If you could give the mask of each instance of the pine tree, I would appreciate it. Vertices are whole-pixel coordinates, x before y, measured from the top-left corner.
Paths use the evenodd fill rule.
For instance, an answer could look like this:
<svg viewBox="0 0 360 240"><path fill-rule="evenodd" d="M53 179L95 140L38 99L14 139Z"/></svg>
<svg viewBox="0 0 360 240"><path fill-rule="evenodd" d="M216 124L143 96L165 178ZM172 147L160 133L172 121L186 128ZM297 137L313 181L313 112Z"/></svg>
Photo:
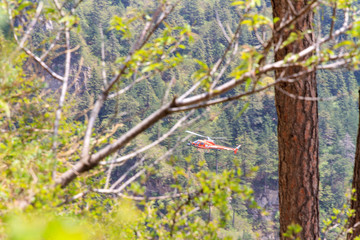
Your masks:
<svg viewBox="0 0 360 240"><path fill-rule="evenodd" d="M298 224L303 228L300 234L302 239L318 239L320 234L319 229L319 204L318 200L319 182L319 170L318 149L319 145L318 134L318 106L317 101L305 101L291 97L283 93L283 91L302 96L313 97L317 97L317 92L316 75L314 71L303 76L301 80L295 83L282 83L277 86L283 90L275 89L275 96L278 119L279 173L279 195L280 217L280 229L281 239L286 239L282 234L286 232L289 225L294 224ZM275 61L283 59L289 53L295 53L304 49L313 43L313 35L307 35L304 39L300 39L278 50L275 54ZM273 14L273 18L281 18L275 26L277 28L280 22L290 14L288 1L282 0L272 0ZM310 12L295 23L295 29L305 32L312 29L313 12ZM298 0L294 6L297 12L306 6L308 2L304 0ZM301 71L302 67L289 67L285 73L288 76ZM290 35L290 31L286 33L276 33L275 44L281 36L286 38ZM280 77L282 71L278 69L275 73L276 79Z"/></svg>

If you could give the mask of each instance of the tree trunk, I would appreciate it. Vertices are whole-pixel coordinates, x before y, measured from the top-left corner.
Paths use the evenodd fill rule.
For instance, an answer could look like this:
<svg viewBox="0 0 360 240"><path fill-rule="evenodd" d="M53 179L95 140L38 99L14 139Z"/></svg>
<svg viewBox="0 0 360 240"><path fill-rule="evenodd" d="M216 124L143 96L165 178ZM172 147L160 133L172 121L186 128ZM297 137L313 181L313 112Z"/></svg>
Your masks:
<svg viewBox="0 0 360 240"><path fill-rule="evenodd" d="M360 226L355 226L356 223L360 222L360 88L359 91L359 122L356 149L353 178L352 184L352 188L356 190L355 194L354 195L355 200L351 200L351 209L355 210L355 216L351 217L349 220L349 227L353 228L353 233L351 234L350 232L347 236L347 239L354 239L355 237L360 235Z"/></svg>
<svg viewBox="0 0 360 240"><path fill-rule="evenodd" d="M299 236L302 239L319 239L319 209L318 192L319 188L318 151L319 144L318 135L318 106L317 101L302 100L301 97L306 97L317 98L316 72L312 72L304 75L295 82L285 82L280 84L275 90L275 97L278 119L279 175L279 199L280 221L280 235L281 239L286 239L282 236L286 231L288 226L292 224L299 224L303 229ZM275 54L275 61L282 60L289 53L297 53L313 44L313 36L308 34L302 39L300 39L279 50ZM275 25L275 30L284 18L288 18L292 14L287 0L272 0L273 16L281 19ZM308 30L312 30L313 12L311 11L298 20L294 25L294 31L300 31L304 33ZM275 72L275 76L278 80L281 75L284 77L299 73L305 69L301 67L287 67L283 73L279 70ZM290 0L297 14L308 4L306 0ZM284 40L291 34L291 30L280 32L275 32L275 46L281 35ZM293 97L289 95L292 94L300 97Z"/></svg>

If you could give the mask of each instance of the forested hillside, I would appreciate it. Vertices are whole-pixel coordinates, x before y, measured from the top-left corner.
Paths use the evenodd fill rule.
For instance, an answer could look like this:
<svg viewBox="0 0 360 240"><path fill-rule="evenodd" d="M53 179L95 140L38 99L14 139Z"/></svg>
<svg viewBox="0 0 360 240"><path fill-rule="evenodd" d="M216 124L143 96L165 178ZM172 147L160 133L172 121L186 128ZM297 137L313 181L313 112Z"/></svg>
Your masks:
<svg viewBox="0 0 360 240"><path fill-rule="evenodd" d="M115 153L100 162L100 166L81 176L66 189L57 188L59 196L49 190L55 182L53 176L72 168L82 155L82 138L98 97L119 71L119 67L141 33L143 21L157 14L158 1L134 0L85 0L75 9L76 17L69 19L73 25L69 41L72 52L68 88L59 136L48 136L56 117L57 106L63 82L56 80L32 58L18 50L5 8L14 8L17 3L3 1L0 16L0 43L2 70L0 79L23 79L18 83L2 81L0 88L0 125L2 130L0 140L0 168L4 168L0 181L0 215L0 233L18 240L30 232L28 228L45 229L40 223L31 225L26 219L41 218L35 211L46 212L50 223L46 230L53 234L66 229L67 220L56 220L58 216L71 216L76 220L75 231L85 239L90 232L90 238L102 237L106 239L133 238L178 238L205 237L243 239L278 239L279 226L277 119L273 87L233 101L166 116L155 123ZM182 95L198 82L204 72L210 72L229 44L225 31L233 36L243 12L228 0L185 0L180 2L149 39L153 44L145 45L137 54L120 80L114 84L95 121L90 146L91 154L101 150L100 144L111 144L168 102ZM320 211L321 227L326 227L324 221L349 201L358 123L357 90L360 83L360 74L346 69L332 70L317 70L319 100L320 164ZM53 3L45 1L46 13L35 26L28 43L32 52L42 55L56 38L52 33L62 27L51 14L57 11ZM233 147L242 144L236 156L232 151L202 151L186 145L200 137L187 134L186 130L212 137L227 137L228 141L217 144ZM42 60L55 71L66 75L66 39L61 33L54 51ZM239 46L257 46L261 44L250 28L242 27L239 33ZM181 126L159 144L115 164L115 160L155 142L181 121ZM248 68L243 63L250 59L234 58L217 84L224 84L236 69ZM316 24L328 25L332 19L329 6L322 11L316 13ZM254 9L271 19L272 13L270 1L259 2ZM249 83L237 86L221 96L226 97L245 92L253 86ZM194 95L210 89L213 79L202 81ZM262 86L275 82L272 73L260 80ZM29 1L18 12L31 9L35 13L36 7ZM78 1L67 1L64 6L69 13ZM180 193L188 193L189 198L160 198L169 195L184 196ZM174 229L164 221L174 215ZM15 27L28 20L19 17L15 22ZM181 222L194 210L190 223ZM186 217L176 217L188 203L190 208L181 213ZM11 211L21 213L25 208L23 217L10 215ZM344 17L339 15L336 27L341 26ZM121 185L124 192L110 192ZM191 235L175 235L185 229ZM19 128L22 135L6 129ZM128 87L127 91L117 96L116 92ZM124 200L127 196L135 196L135 201ZM265 34L271 34L269 30L259 28ZM324 35L331 30L322 29ZM62 22L70 21L63 16ZM6 119L15 119L12 123ZM143 169L143 175L137 175Z"/></svg>

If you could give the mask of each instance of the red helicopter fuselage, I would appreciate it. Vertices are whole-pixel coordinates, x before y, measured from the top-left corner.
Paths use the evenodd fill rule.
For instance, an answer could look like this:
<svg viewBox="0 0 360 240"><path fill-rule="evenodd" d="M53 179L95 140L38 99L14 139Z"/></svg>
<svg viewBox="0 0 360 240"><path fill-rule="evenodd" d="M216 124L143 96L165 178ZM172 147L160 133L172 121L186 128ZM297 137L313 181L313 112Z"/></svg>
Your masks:
<svg viewBox="0 0 360 240"><path fill-rule="evenodd" d="M241 145L239 145L235 148L232 148L219 145L215 144L213 141L209 140L197 140L193 142L189 142L188 145L193 146L199 149L219 150L224 150L233 151L235 155L239 149Z"/></svg>

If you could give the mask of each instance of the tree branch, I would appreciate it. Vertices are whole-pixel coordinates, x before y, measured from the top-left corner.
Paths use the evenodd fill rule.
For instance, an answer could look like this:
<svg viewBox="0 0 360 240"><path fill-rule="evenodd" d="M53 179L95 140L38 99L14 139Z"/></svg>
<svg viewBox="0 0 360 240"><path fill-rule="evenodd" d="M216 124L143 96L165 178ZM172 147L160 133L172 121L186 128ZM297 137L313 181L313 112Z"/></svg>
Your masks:
<svg viewBox="0 0 360 240"><path fill-rule="evenodd" d="M127 160L132 158L141 153L144 152L157 145L174 133L174 131L182 125L194 112L195 111L192 111L186 115L179 120L167 133L163 135L158 139L150 144L138 150L137 151L122 157L118 158L115 160L109 162L101 163L99 164L103 165L107 164L120 163Z"/></svg>
<svg viewBox="0 0 360 240"><path fill-rule="evenodd" d="M57 142L59 126L62 113L62 109L64 105L66 93L67 93L68 82L70 73L71 56L70 47L70 31L68 27L66 27L65 30L66 49L65 70L62 88L61 93L59 100L59 104L55 114L54 131L54 137L52 149L56 157ZM55 156L53 172L53 178L55 179L57 160Z"/></svg>

